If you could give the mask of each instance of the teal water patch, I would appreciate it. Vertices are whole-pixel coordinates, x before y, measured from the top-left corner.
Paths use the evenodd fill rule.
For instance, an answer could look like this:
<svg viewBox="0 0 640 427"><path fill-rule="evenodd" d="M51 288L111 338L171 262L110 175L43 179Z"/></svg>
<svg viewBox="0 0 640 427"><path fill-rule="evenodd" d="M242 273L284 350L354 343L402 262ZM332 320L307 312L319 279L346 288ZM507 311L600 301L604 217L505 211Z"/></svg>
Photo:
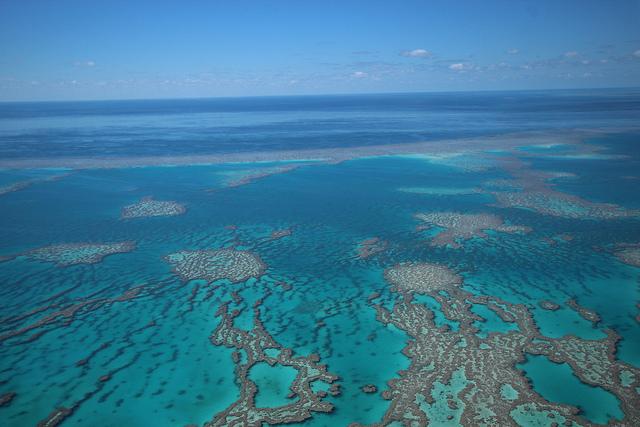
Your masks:
<svg viewBox="0 0 640 427"><path fill-rule="evenodd" d="M503 384L500 389L501 397L504 400L516 400L518 397L519 393L514 389L512 385L508 384Z"/></svg>
<svg viewBox="0 0 640 427"><path fill-rule="evenodd" d="M640 298L640 268L627 265L617 262L611 262L611 257L607 256L597 260L599 265L606 268L606 275L590 275L583 278L581 284L590 291L578 294L578 303L595 311L602 319L601 324L615 329L623 338L617 347L617 357L640 368L640 330L636 317L640 312L638 305Z"/></svg>
<svg viewBox="0 0 640 427"><path fill-rule="evenodd" d="M574 374L570 366L565 363L559 364L552 362L544 356L537 356L529 355L524 363L518 364L518 368L524 371L526 375L532 382L534 390L549 401L568 404L579 408L587 419L598 424L605 424L612 419L621 420L624 415L620 408L618 399L607 391L599 387L595 387L582 383Z"/></svg>
<svg viewBox="0 0 640 427"><path fill-rule="evenodd" d="M255 405L259 408L272 408L286 405L296 400L287 397L291 391L290 387L297 375L297 370L293 367L276 364L272 366L264 362L260 362L251 367L249 374L249 379L256 384L258 391L255 397Z"/></svg>
<svg viewBox="0 0 640 427"><path fill-rule="evenodd" d="M606 338L606 333L596 327L589 321L580 316L576 311L562 304L559 309L553 311L543 309L537 306L532 311L536 324L539 328L541 334L553 338L560 338L567 335L573 335L583 339L594 340Z"/></svg>
<svg viewBox="0 0 640 427"><path fill-rule="evenodd" d="M471 311L484 319L484 321L475 320L473 324L479 331L475 334L482 338L486 338L488 334L493 332L504 333L511 331L518 330L517 324L515 323L506 322L499 317L496 313L485 305L479 304L473 304L471 307Z"/></svg>
<svg viewBox="0 0 640 427"><path fill-rule="evenodd" d="M620 373L620 380L623 387L629 387L634 382L635 376L631 371L626 370L622 370Z"/></svg>

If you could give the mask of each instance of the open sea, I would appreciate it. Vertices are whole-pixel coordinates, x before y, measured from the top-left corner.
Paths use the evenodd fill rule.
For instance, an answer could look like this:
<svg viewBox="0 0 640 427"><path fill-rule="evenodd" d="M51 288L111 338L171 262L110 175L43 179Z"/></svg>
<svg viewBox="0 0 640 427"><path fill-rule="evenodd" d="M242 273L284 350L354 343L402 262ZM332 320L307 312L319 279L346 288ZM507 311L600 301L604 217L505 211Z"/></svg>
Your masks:
<svg viewBox="0 0 640 427"><path fill-rule="evenodd" d="M640 425L640 90L615 89L537 92L499 92L34 103L0 103L0 426L257 426L282 424L320 426L377 425L403 426L510 425Z"/></svg>

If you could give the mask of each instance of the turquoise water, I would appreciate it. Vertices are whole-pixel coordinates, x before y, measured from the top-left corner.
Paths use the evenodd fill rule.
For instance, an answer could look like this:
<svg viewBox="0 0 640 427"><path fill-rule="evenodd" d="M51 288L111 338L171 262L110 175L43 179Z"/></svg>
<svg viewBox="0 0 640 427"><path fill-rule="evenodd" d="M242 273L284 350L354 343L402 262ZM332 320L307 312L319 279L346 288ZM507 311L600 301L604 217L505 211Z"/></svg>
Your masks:
<svg viewBox="0 0 640 427"><path fill-rule="evenodd" d="M252 367L248 377L257 385L258 392L255 398L255 405L260 408L269 407L276 407L283 406L291 402L287 397L290 392L289 388L297 374L297 370L291 367L278 365L270 366L263 362Z"/></svg>
<svg viewBox="0 0 640 427"><path fill-rule="evenodd" d="M316 356L329 373L338 376L339 395L325 381L313 380L309 388L334 408L330 412L312 411L300 425L324 426L379 423L394 406L383 394L414 363L403 349L417 337L376 317L375 304L392 311L407 297L385 281L384 270L402 262L426 262L444 265L461 275L466 296L498 297L508 313L521 306L533 317L541 340L574 336L586 341L605 340L609 329L620 335L614 358L630 372L640 366L640 268L620 262L612 253L617 243L640 243L640 220L634 217L607 219L553 217L530 209L497 206L491 194L474 192L489 181L511 179L492 151L469 168L468 157L442 162L419 156L375 157L336 162L265 162L164 167L131 167L65 170L1 169L0 187L29 180L29 185L0 195L0 276L0 395L16 393L9 403L0 407L0 424L10 426L34 425L46 419L56 408L74 408L62 425L95 426L142 425L203 425L242 399L238 367L251 363L247 349L214 344L212 337L222 321L219 309L228 307L234 329L253 337L258 321L274 342L263 349L263 357L278 360L283 348L292 350L292 358ZM576 173L578 178L558 180L555 189L593 202L614 203L629 211L640 206L637 182L640 158L635 144L639 134L630 132L589 141L625 158L621 160L564 159L547 156L560 150L537 148L499 154L531 161L531 169ZM577 422L605 423L609 418L623 419L623 398L580 381L571 368L528 353L526 361L511 361L525 371L540 399L580 407L585 414ZM163 257L176 252L224 249L256 253L264 265L260 275L235 282L227 278L214 281L181 278ZM430 389L416 390L416 404L434 425L454 425L473 409L471 387L483 388L478 378L453 365L450 376L437 377ZM505 223L530 227L530 233L489 232L462 241L459 249L429 244L442 229L420 231L414 214L424 212L484 213L499 216ZM247 379L257 386L256 408L281 408L304 400L304 393L288 397L300 369L259 361L248 369ZM136 242L132 250L108 255L96 263L62 266L30 257L30 250L58 244ZM471 321L475 338L450 346L449 351L487 339L523 333L515 322L507 322L485 304L470 303L470 310L485 321ZM187 210L181 215L121 220L121 209L147 197L179 203ZM441 294L415 294L411 302L431 311L436 329L447 325L453 337L463 336L464 322L449 317L438 300L451 297ZM367 258L358 258L359 244L373 236L386 243L381 251ZM518 408L510 415L524 425L534 425L545 416ZM600 322L588 321L566 303L571 299L600 315ZM498 386L495 398L514 402L518 392L504 384ZM622 373L621 387L637 387L632 374ZM555 312L539 307L544 299L559 304ZM132 288L139 289L134 297L122 298ZM238 187L228 183L250 177ZM375 392L363 392L364 386L375 386ZM557 237L568 232L572 240ZM273 232L290 230L274 238ZM570 112L571 120L583 120Z"/></svg>
<svg viewBox="0 0 640 427"><path fill-rule="evenodd" d="M574 376L571 367L566 364L556 364L541 356L530 356L525 363L519 365L531 380L535 388L546 398L552 401L569 404L578 407L590 421L599 424L605 424L612 420L621 420L623 415L615 396L600 388L587 385ZM562 388L558 388L558 377L563 379Z"/></svg>
<svg viewBox="0 0 640 427"><path fill-rule="evenodd" d="M472 305L471 311L480 316L483 320L474 322L474 325L479 329L477 335L484 338L488 336L488 334L493 332L506 333L512 330L517 330L517 324L505 322L495 312L483 305Z"/></svg>

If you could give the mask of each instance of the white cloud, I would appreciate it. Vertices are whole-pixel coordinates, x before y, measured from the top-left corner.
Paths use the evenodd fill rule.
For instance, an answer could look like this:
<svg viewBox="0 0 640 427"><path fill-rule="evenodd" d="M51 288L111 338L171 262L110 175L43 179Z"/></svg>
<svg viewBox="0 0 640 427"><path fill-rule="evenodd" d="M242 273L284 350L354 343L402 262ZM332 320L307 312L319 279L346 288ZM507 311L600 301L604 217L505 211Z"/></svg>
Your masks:
<svg viewBox="0 0 640 427"><path fill-rule="evenodd" d="M97 64L95 62L91 60L86 60L88 61L78 61L73 64L77 67L93 67Z"/></svg>
<svg viewBox="0 0 640 427"><path fill-rule="evenodd" d="M638 49L633 52L633 56L640 58L640 49Z"/></svg>
<svg viewBox="0 0 640 427"><path fill-rule="evenodd" d="M353 73L352 72L351 77L356 78L366 78L368 75L368 73L361 71L357 71Z"/></svg>
<svg viewBox="0 0 640 427"><path fill-rule="evenodd" d="M568 58L572 58L577 56L579 55L577 51L568 51L564 53L564 57Z"/></svg>
<svg viewBox="0 0 640 427"><path fill-rule="evenodd" d="M509 49L505 52L511 55L515 55L519 53L520 52L519 49L515 48L510 48L512 49Z"/></svg>
<svg viewBox="0 0 640 427"><path fill-rule="evenodd" d="M422 58L426 58L431 56L433 54L429 51L424 49L413 49L415 50L408 51L404 51L400 54L405 57Z"/></svg>
<svg viewBox="0 0 640 427"><path fill-rule="evenodd" d="M461 71L465 69L465 64L461 63L456 63L449 65L448 69L456 71Z"/></svg>

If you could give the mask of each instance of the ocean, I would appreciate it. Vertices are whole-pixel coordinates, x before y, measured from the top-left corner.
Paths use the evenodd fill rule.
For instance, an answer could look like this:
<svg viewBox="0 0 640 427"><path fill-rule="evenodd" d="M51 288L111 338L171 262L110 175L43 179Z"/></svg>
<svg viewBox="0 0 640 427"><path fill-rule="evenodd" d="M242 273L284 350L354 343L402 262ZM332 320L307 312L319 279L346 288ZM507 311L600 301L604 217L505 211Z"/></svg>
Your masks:
<svg viewBox="0 0 640 427"><path fill-rule="evenodd" d="M0 104L0 425L48 425L106 426L245 425L522 425L640 423L640 90L597 90L361 95Z"/></svg>

